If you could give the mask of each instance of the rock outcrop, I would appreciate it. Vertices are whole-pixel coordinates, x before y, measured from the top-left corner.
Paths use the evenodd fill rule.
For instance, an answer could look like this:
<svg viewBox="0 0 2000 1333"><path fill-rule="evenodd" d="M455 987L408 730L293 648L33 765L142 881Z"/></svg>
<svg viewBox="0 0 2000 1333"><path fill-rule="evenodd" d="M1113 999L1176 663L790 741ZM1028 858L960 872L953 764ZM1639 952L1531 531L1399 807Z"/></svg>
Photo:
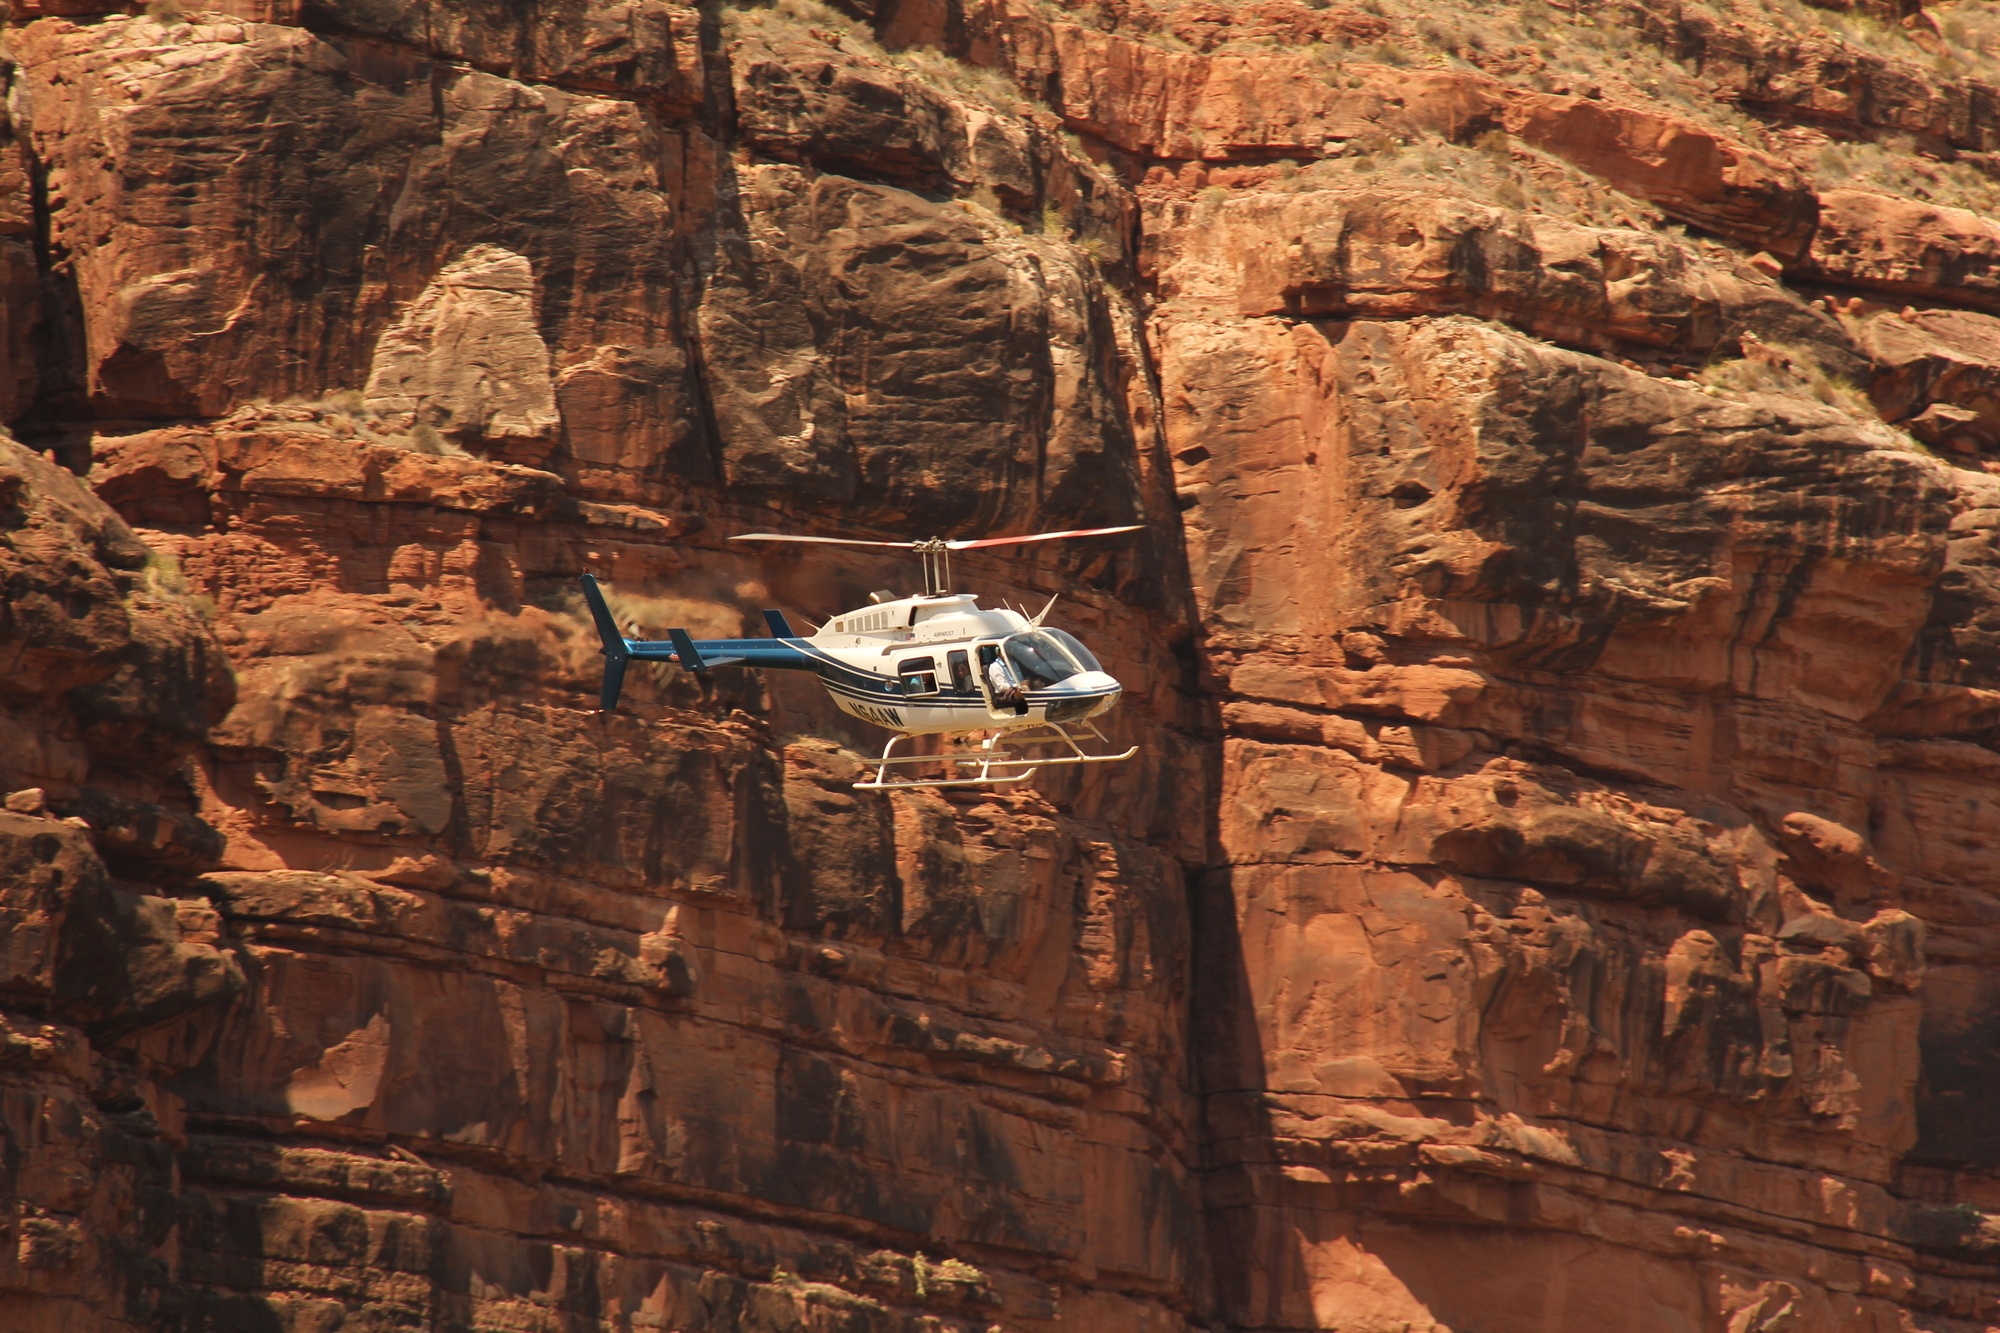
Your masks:
<svg viewBox="0 0 2000 1333"><path fill-rule="evenodd" d="M536 328L534 274L528 259L495 246L476 246L448 265L378 340L363 397L364 408L402 429L421 428L487 447L511 441L538 441L552 436L560 422L547 347Z"/></svg>
<svg viewBox="0 0 2000 1333"><path fill-rule="evenodd" d="M1880 4L1837 14L1742 2L1489 8L996 0L752 4L17 0L7 17L0 164L0 867L0 1325L19 1330L861 1330L1971 1333L2000 1323L2000 879L2000 338L1989 170L2000 103L1977 15ZM815 618L910 576L889 556L746 551L725 539L749 527L917 537L1130 522L1133 540L962 560L959 579L991 600L1056 607L1128 686L1111 730L1139 759L996 792L855 793L874 734L796 678L634 672L618 714L595 713L596 640L573 589L593 571L641 632L760 633L763 606Z"/></svg>

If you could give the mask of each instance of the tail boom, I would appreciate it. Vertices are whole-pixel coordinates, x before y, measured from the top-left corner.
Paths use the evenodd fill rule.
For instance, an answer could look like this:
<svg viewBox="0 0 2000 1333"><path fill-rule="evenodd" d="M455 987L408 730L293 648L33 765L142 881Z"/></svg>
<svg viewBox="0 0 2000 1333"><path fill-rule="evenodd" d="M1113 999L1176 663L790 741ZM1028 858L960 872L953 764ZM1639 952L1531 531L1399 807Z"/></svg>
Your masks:
<svg viewBox="0 0 2000 1333"><path fill-rule="evenodd" d="M616 708L630 661L670 661L689 671L704 673L715 667L738 665L783 669L817 669L818 664L785 636L768 640L694 640L684 628L669 628L667 641L628 639L622 633L594 576L584 573L579 580L602 644L601 655L606 659L600 693L600 711L611 712ZM775 629L783 620L781 613L767 612L767 623Z"/></svg>

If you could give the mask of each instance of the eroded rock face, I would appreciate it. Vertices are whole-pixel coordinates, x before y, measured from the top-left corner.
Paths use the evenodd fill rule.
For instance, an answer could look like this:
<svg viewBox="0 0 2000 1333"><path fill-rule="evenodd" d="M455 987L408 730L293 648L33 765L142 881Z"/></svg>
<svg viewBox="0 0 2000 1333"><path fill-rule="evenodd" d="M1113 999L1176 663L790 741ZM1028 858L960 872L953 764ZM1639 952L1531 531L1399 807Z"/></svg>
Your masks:
<svg viewBox="0 0 2000 1333"><path fill-rule="evenodd" d="M1444 10L1187 3L505 4L239 0L202 10L43 0L13 7L0 163L0 402L0 588L0 1326L33 1330L1000 1330L1969 1333L2000 1318L1994 849L2000 833L2000 361L1986 214L1825 170L1824 132L1969 156L1993 149L1991 86L1822 34L1790 43L1755 6L1592 9L1602 84L1540 64L1546 15L1453 47ZM1142 522L1134 539L962 562L960 583L1073 627L1128 685L1109 732L1139 759L997 792L856 793L875 734L798 678L634 672L617 715L592 711L600 661L574 576L597 573L638 633L760 634L763 606L817 619L911 575L892 557L741 550L745 528L922 536ZM1731 111L1616 70L1617 42L1699 71Z"/></svg>
<svg viewBox="0 0 2000 1333"><path fill-rule="evenodd" d="M1025 503L1037 513L1113 522L1132 517L1138 461L1121 383L1133 370L1119 364L1114 325L1126 315L1107 305L1090 258L1067 245L1033 240L996 218L887 187L769 165L744 174L741 184L748 246L710 285L701 324L726 480L745 491L774 491L937 527L1003 521ZM870 259L892 249L901 259L891 267Z"/></svg>
<svg viewBox="0 0 2000 1333"><path fill-rule="evenodd" d="M1219 204L1168 200L1151 221L1167 259L1160 267L1161 292L1166 298L1232 304L1238 313L1316 320L1460 313L1491 317L1557 342L1604 352L1651 348L1682 356L1711 354L1749 328L1813 347L1819 358L1859 371L1863 363L1847 335L1830 316L1801 304L1761 275L1651 233L1585 226L1448 195L1434 187L1427 190L1319 190L1297 193L1241 193Z"/></svg>
<svg viewBox="0 0 2000 1333"><path fill-rule="evenodd" d="M424 427L477 443L543 439L553 434L559 423L547 346L535 326L535 275L528 259L496 246L478 246L446 266L377 343L364 393L364 407L398 425Z"/></svg>
<svg viewBox="0 0 2000 1333"><path fill-rule="evenodd" d="M1896 1158L1916 1143L1918 1003L1893 963L1870 975L1865 930L1889 937L1904 914L1895 875L1839 875L1842 858L1872 866L1859 837L1826 821L1868 822L1866 804L1829 801L1883 764L1867 725L1895 685L1896 670L1860 671L1858 656L1893 663L1921 628L1902 591L1936 577L1951 494L1946 472L1829 412L1732 405L1473 326L1421 320L1395 326L1356 321L1331 338L1248 327L1177 327L1166 344L1168 403L1202 399L1220 347L1260 346L1270 399L1221 432L1175 412L1168 423L1212 450L1184 475L1202 497L1194 569L1230 664L1224 720L1251 737L1226 753L1220 840L1231 865L1211 882L1232 899L1246 967L1238 1002L1254 1014L1267 1094L1226 1096L1231 1123L1264 1116L1270 1146L1242 1148L1245 1177L1306 1161L1327 1181L1230 1196L1253 1249L1298 1246L1300 1267L1257 1274L1236 1293L1249 1325L1308 1326L1313 1308L1340 1308L1344 1282L1376 1284L1449 1326L1474 1325L1492 1290L1376 1249L1372 1230L1432 1221L1505 1226L1488 1208L1609 1209L1600 1180L1662 1190L1661 1158L1735 1174L1749 1141L1797 1143L1756 1166L1808 1196L1820 1170L1886 1191ZM1315 579L1330 594L1316 606L1279 605L1265 563L1301 557L1262 545L1251 476L1290 468L1326 481L1286 496L1378 553L1372 579ZM1510 1243L1517 1268L1656 1262L1663 1307L1708 1320L1714 1281L1644 1198L1613 1245ZM1527 383L1579 394L1568 439L1515 424L1548 401L1504 387ZM1324 1099L1362 1097L1420 1119L1449 1103L1469 1119L1425 1124L1324 1117ZM1892 1307L1819 1289L1836 1323L1897 1318ZM1757 624L1756 644L1732 647L1720 624ZM1344 1279L1339 1256L1358 1247L1376 1264ZM1514 1183L1455 1186L1454 1151L1470 1174ZM1766 599L1767 579L1795 590L1781 608ZM1321 537L1330 566L1361 565ZM1775 760L1753 737L1790 736ZM1620 540L1643 527L1643 552Z"/></svg>

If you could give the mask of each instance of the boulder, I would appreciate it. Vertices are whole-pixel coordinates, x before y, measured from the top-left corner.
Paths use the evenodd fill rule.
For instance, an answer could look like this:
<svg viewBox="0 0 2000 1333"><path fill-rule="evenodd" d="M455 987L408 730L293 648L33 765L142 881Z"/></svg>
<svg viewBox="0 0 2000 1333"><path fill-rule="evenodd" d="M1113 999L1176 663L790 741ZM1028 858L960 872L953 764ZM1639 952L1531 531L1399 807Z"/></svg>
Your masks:
<svg viewBox="0 0 2000 1333"><path fill-rule="evenodd" d="M1917 300L2000 310L2000 226L1976 213L1863 190L1839 187L1822 193L1819 224L1806 262L1812 272L1828 281Z"/></svg>

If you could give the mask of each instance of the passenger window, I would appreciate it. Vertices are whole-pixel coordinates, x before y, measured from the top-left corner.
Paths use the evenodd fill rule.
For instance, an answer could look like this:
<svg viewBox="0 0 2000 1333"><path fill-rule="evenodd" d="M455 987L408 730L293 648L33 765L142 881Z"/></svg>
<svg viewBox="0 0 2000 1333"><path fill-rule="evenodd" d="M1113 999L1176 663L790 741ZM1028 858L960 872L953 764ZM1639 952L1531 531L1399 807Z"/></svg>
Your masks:
<svg viewBox="0 0 2000 1333"><path fill-rule="evenodd" d="M954 650L947 653L947 661L953 690L960 694L969 695L977 692L971 669L967 652L963 650Z"/></svg>
<svg viewBox="0 0 2000 1333"><path fill-rule="evenodd" d="M902 660L897 667L902 691L905 696L924 696L937 694L938 690L935 659L929 655Z"/></svg>

